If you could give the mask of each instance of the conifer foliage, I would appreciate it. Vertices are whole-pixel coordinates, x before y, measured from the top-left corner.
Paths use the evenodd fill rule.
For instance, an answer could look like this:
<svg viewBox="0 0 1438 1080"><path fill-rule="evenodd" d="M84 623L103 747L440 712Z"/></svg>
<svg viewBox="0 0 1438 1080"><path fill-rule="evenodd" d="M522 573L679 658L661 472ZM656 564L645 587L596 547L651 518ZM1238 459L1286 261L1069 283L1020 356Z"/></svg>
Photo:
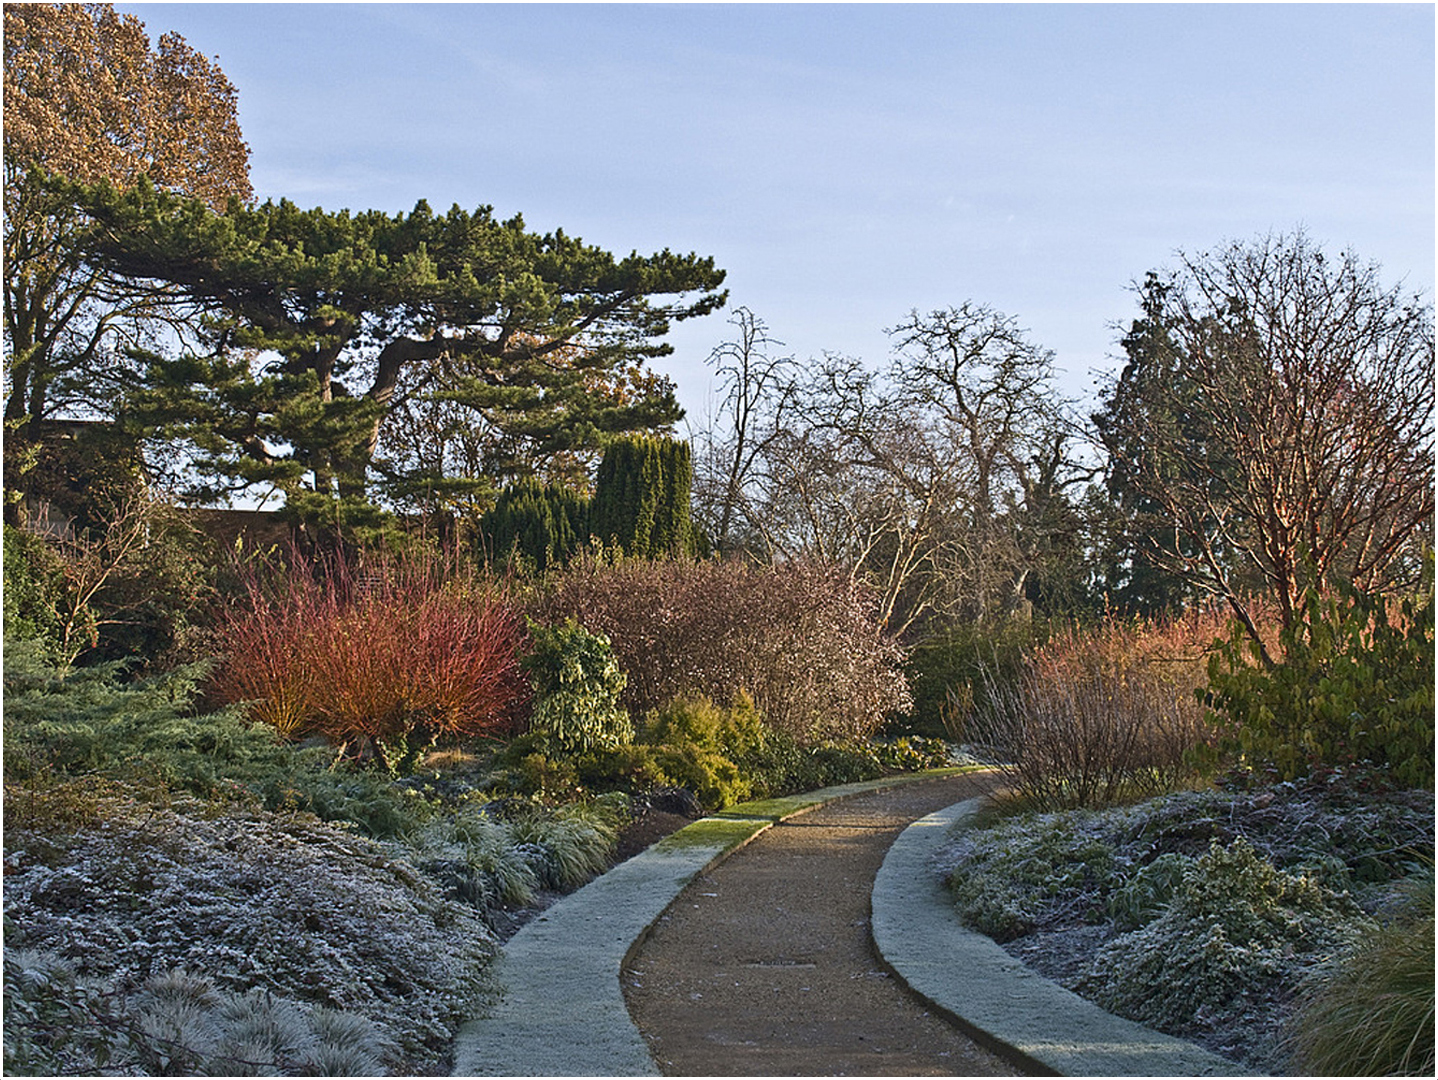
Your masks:
<svg viewBox="0 0 1438 1080"><path fill-rule="evenodd" d="M493 564L519 564L541 573L551 566L565 562L588 541L590 500L582 494L562 485L545 484L534 478L526 478L506 488L500 495L494 507L480 522L481 540L485 553Z"/></svg>
<svg viewBox="0 0 1438 1080"><path fill-rule="evenodd" d="M208 355L155 356L131 408L147 428L193 446L210 496L255 485L275 485L302 521L343 529L373 525L373 511L418 479L385 439L389 412L402 400L445 401L492 420L543 455L595 448L606 433L658 427L679 417L671 385L645 382L647 397L621 406L578 390L593 380L612 378L672 350L662 339L673 321L706 314L724 303L723 272L696 255L615 256L563 234L532 234L520 217L499 221L488 207L437 214L421 200L410 214L305 211L287 201L214 213L204 205L142 184L123 193L103 186L66 186L63 191L98 222L87 236L88 257L115 274L167 282L214 316ZM269 350L280 359L257 364L249 350ZM558 416L549 408L555 399L567 403Z"/></svg>
<svg viewBox="0 0 1438 1080"><path fill-rule="evenodd" d="M617 547L631 557L650 558L693 556L698 546L690 508L693 468L689 444L672 439L633 435L610 445L599 467L594 501L591 511L591 530L597 541Z"/></svg>

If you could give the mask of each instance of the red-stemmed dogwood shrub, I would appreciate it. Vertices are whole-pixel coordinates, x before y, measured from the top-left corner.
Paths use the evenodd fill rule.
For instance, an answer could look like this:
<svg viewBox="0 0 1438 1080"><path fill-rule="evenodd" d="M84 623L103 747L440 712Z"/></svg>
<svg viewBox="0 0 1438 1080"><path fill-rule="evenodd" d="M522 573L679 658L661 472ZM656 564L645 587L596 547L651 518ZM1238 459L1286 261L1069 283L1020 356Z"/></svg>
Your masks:
<svg viewBox="0 0 1438 1080"><path fill-rule="evenodd" d="M513 731L527 709L530 684L518 661L528 642L523 619L499 594L433 561L367 557L353 567L337 560L314 564L292 554L286 571L247 574L247 601L221 618L220 637L224 658L207 689L217 702L253 701L252 715L289 737L323 736L357 758L419 748L440 738L498 735Z"/></svg>

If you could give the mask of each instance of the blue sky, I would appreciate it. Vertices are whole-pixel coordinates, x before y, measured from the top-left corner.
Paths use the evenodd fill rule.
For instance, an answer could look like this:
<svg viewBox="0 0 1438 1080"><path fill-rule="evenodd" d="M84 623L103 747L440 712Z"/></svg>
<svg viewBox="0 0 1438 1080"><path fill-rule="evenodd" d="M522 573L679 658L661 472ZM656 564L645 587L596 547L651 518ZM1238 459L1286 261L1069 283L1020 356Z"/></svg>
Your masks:
<svg viewBox="0 0 1438 1080"><path fill-rule="evenodd" d="M1303 226L1316 241L1382 263L1385 279L1433 294L1435 27L1433 5L885 5L116 4L144 20L152 37L171 29L218 62L237 87L256 193L329 208L407 210L422 197L438 208L486 204L543 232L558 228L620 253L666 249L712 255L727 272L732 306L749 306L799 359L834 351L879 365L889 356L885 330L910 312L981 300L1013 316L1054 353L1068 392L1078 396L1115 363L1117 324L1135 314L1131 283L1185 251ZM708 353L732 331L722 313L674 329L675 355L657 365L674 378L693 422L708 409Z"/></svg>

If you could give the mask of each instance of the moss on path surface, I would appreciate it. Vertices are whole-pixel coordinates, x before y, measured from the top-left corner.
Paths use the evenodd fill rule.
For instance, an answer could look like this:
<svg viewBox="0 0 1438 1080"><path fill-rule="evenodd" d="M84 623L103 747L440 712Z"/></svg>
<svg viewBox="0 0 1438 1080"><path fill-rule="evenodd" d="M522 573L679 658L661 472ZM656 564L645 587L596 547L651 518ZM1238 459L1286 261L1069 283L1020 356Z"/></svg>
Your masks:
<svg viewBox="0 0 1438 1080"><path fill-rule="evenodd" d="M869 889L891 843L912 820L984 791L988 777L971 775L923 781L836 801L778 823L688 885L631 955L623 975L626 1002L658 1065L668 1075L1014 1075L1014 1068L976 1044L951 1023L929 1012L890 976L874 948L869 930Z"/></svg>

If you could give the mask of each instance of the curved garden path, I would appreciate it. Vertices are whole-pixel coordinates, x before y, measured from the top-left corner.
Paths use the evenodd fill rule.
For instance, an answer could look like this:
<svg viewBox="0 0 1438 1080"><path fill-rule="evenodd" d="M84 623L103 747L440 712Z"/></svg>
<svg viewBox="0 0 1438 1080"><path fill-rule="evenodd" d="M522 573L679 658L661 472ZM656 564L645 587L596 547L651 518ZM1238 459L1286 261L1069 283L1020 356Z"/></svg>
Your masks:
<svg viewBox="0 0 1438 1080"><path fill-rule="evenodd" d="M774 826L685 888L633 954L623 973L625 1002L665 1075L1016 1075L1015 1070L942 1018L929 1012L888 974L873 945L869 924L871 887L889 846L907 824L936 810L984 792L988 778L970 774L914 783L837 801Z"/></svg>

